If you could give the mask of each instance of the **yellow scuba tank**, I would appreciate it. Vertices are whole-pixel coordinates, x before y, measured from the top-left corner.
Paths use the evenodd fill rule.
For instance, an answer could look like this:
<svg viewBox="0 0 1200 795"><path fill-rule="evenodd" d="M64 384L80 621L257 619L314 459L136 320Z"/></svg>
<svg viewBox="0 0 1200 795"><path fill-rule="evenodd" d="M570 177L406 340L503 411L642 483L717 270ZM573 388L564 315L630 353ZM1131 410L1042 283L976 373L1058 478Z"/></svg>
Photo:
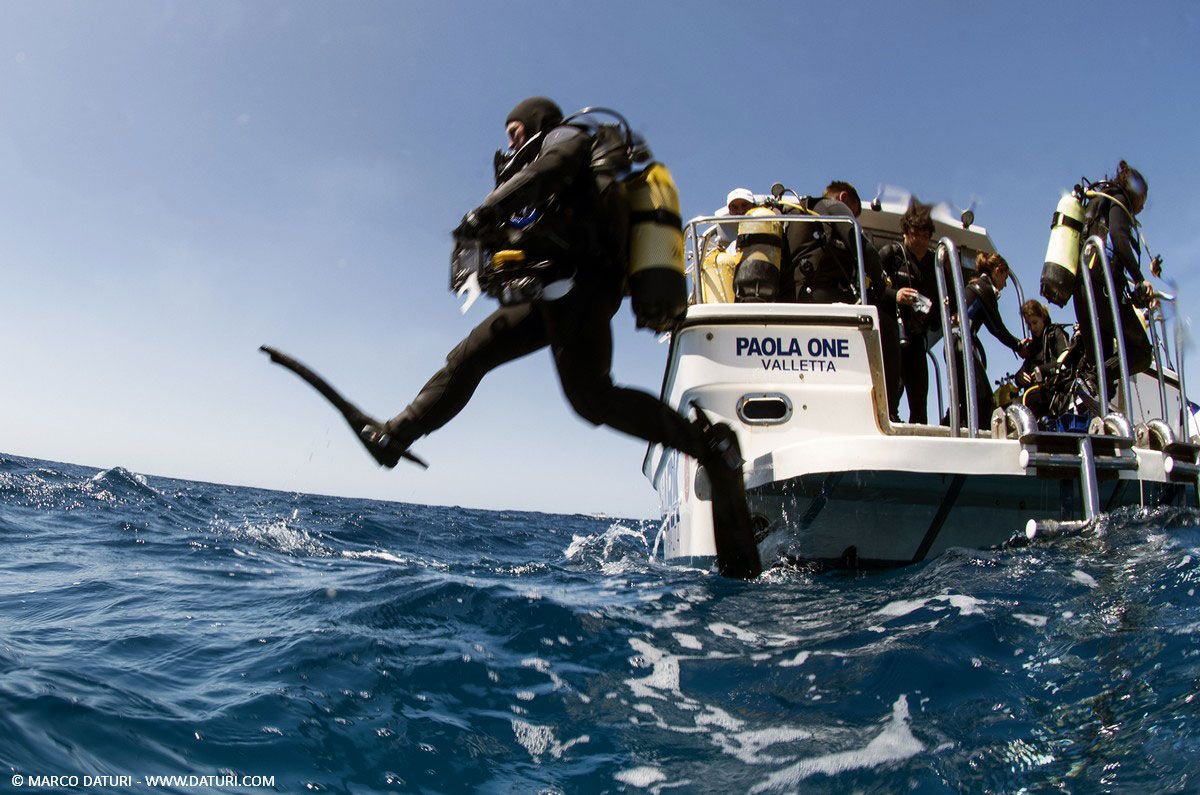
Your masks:
<svg viewBox="0 0 1200 795"><path fill-rule="evenodd" d="M705 256L700 269L700 302L705 303L732 303L734 299L733 281L740 254L715 248Z"/></svg>
<svg viewBox="0 0 1200 795"><path fill-rule="evenodd" d="M687 293L684 259L684 241L677 188L668 169L660 163L654 162L624 182L629 212L629 235L628 282L637 328L649 328L661 333L674 328L687 312Z"/></svg>
<svg viewBox="0 0 1200 795"><path fill-rule="evenodd" d="M774 212L764 207L755 207L750 210L738 226L737 246L742 255L734 276L735 300L742 302L774 302L778 297L783 243L782 222L764 220L778 217Z"/></svg>
<svg viewBox="0 0 1200 795"><path fill-rule="evenodd" d="M1053 217L1041 280L1041 295L1059 307L1063 307L1072 295L1079 270L1082 233L1084 229L1084 206L1077 192L1066 193L1060 200Z"/></svg>

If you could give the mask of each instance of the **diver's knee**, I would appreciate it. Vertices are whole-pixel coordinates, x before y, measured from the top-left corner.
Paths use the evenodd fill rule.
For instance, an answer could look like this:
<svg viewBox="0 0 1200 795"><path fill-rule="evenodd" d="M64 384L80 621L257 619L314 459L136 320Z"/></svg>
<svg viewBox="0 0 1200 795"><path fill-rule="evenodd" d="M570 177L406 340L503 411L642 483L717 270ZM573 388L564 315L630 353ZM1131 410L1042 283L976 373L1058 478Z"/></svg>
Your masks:
<svg viewBox="0 0 1200 795"><path fill-rule="evenodd" d="M605 424L609 416L611 404L609 399L612 388L610 384L606 388L601 385L584 386L580 385L564 384L564 391L569 403L578 416L593 425Z"/></svg>

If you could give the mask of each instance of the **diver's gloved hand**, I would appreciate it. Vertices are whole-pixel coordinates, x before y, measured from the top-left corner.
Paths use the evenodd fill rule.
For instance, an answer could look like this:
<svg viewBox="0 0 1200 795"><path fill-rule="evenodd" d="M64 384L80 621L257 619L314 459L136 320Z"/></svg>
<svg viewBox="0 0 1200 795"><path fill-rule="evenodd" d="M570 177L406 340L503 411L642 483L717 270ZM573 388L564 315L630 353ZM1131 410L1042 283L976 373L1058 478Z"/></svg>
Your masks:
<svg viewBox="0 0 1200 795"><path fill-rule="evenodd" d="M477 240L481 238L487 228L495 222L494 212L486 206L482 206L467 213L452 233L455 240Z"/></svg>
<svg viewBox="0 0 1200 795"><path fill-rule="evenodd" d="M1140 307L1146 307L1150 305L1154 297L1154 292L1153 287L1149 281L1145 280L1138 284L1134 290L1132 300L1134 305Z"/></svg>

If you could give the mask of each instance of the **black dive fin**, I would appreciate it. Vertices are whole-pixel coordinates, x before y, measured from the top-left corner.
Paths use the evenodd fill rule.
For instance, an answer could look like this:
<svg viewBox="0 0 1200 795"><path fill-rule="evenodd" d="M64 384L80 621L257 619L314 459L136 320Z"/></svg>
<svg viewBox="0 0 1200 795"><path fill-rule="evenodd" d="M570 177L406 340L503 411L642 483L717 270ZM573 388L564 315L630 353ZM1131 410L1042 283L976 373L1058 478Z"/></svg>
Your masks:
<svg viewBox="0 0 1200 795"><path fill-rule="evenodd" d="M718 572L724 576L741 579L753 579L761 575L763 569L748 508L742 471L742 458L736 434L726 423L713 423L694 401L692 407L697 416L696 424L703 434L709 452L702 462L712 488L712 510Z"/></svg>
<svg viewBox="0 0 1200 795"><path fill-rule="evenodd" d="M397 451L387 445L383 424L363 412L347 400L325 380L302 363L276 349L263 345L259 349L268 355L271 361L293 372L315 389L338 410L367 450L381 466L393 468L401 457L427 469L427 463L407 450Z"/></svg>

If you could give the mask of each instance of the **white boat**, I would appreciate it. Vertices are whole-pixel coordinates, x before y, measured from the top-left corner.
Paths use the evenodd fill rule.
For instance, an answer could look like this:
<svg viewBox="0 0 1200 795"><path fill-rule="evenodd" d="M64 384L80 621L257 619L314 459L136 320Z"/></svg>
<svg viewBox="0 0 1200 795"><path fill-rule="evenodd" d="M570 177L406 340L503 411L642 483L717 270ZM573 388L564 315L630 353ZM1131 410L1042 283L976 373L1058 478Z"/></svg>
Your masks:
<svg viewBox="0 0 1200 795"><path fill-rule="evenodd" d="M1085 433L1040 432L1024 405L993 414L991 433L974 430L973 417L958 418L956 391L974 387L970 373L959 386L947 359L930 374L949 397L950 425L910 425L888 420L877 310L870 305L703 302L721 292L705 288L700 265L723 217L694 218L686 227L692 300L684 324L672 335L661 398L685 413L693 403L736 430L746 463L743 471L760 554L765 565L784 557L841 566L895 566L921 561L952 547L988 548L1001 545L1024 533L1032 535L1093 520L1099 514L1124 506L1197 505L1197 418L1172 362L1182 346L1168 346L1161 316L1152 325L1157 368L1124 381L1130 388L1102 401L1110 410ZM703 563L716 555L707 480L694 461L675 452L651 445L642 468L659 495L662 520L654 550L665 559ZM958 254L994 250L985 228L955 219L943 211L935 214L938 262L958 264ZM879 245L899 238L900 202L865 209L857 224ZM854 223L850 219L788 216L788 223ZM934 302L944 321L964 308L944 298ZM941 286L942 295L962 296L961 268L950 268L957 292Z"/></svg>

